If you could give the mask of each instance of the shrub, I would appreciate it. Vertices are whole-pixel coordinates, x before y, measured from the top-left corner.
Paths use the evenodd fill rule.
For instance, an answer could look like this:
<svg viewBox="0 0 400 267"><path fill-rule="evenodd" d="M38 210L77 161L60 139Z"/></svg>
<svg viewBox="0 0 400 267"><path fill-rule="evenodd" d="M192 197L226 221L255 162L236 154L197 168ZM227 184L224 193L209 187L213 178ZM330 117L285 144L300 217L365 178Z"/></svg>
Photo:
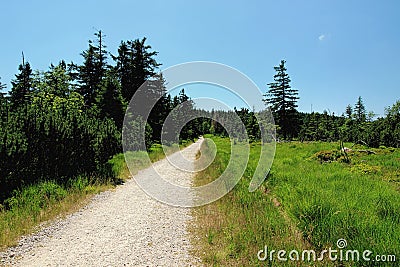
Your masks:
<svg viewBox="0 0 400 267"><path fill-rule="evenodd" d="M324 150L318 152L313 155L313 158L317 159L321 162L327 162L338 161L338 159L342 157L342 153L338 150Z"/></svg>

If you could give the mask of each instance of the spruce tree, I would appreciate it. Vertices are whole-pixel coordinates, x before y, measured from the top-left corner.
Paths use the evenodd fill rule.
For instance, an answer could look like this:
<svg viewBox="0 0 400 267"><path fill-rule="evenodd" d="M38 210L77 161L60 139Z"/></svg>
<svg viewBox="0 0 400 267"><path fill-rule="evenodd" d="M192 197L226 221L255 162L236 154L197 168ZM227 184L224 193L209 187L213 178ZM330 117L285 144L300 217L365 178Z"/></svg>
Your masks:
<svg viewBox="0 0 400 267"><path fill-rule="evenodd" d="M122 41L118 49L118 56L112 56L113 60L116 62L116 66L114 68L118 76L119 81L121 85L121 90L122 96L126 99L124 100L131 101L127 97L132 89L133 83L133 65L132 63L133 55L129 49L126 41Z"/></svg>
<svg viewBox="0 0 400 267"><path fill-rule="evenodd" d="M294 137L296 135L297 123L297 110L298 90L291 88L290 83L291 81L289 76L286 72L287 70L285 66L286 61L282 59L280 65L273 69L277 72L274 76L274 82L268 84L269 88L268 92L264 95L266 98L262 100L268 105L269 105L274 115L276 124L280 127L278 131L285 139Z"/></svg>
<svg viewBox="0 0 400 267"><path fill-rule="evenodd" d="M123 122L125 109L125 104L122 97L120 89L120 85L118 81L114 75L110 74L106 76L103 82L99 93L96 98L96 104L100 114L99 114L101 118L109 118L113 119L116 125L121 130Z"/></svg>
<svg viewBox="0 0 400 267"><path fill-rule="evenodd" d="M94 103L97 95L100 89L101 83L105 76L106 72L108 68L107 61L107 54L106 47L104 44L104 36L101 31L95 33L96 38L98 38L94 41L89 41L89 48L82 53L84 60L83 65L79 67L79 79L80 85L78 89L78 92L83 95L85 100L85 104L89 107Z"/></svg>
<svg viewBox="0 0 400 267"><path fill-rule="evenodd" d="M150 45L145 44L146 38L131 41L121 42L118 51L118 56L114 56L113 58L116 62L116 70L118 74L118 77L121 83L121 89L124 99L129 102L140 86L148 79L156 74L156 70L161 64L157 63L154 57L159 53L155 51L150 51L151 47Z"/></svg>
<svg viewBox="0 0 400 267"><path fill-rule="evenodd" d="M19 72L16 77L12 82L12 87L10 93L10 100L13 110L17 109L29 103L31 95L33 91L32 84L32 70L30 66L29 62L25 62L23 57L23 62L19 66Z"/></svg>
<svg viewBox="0 0 400 267"><path fill-rule="evenodd" d="M155 51L148 51L151 49L151 45L145 45L146 39L144 36L141 40L137 39L130 43L132 54L133 52L133 68L134 72L133 75L133 79L134 89L139 87L149 78L156 74L156 70L161 64L157 63L157 61L153 58L159 53Z"/></svg>
<svg viewBox="0 0 400 267"><path fill-rule="evenodd" d="M72 90L72 79L67 68L67 64L62 60L56 67L51 63L49 70L43 73L39 73L34 79L35 88L40 91L53 94L60 97L67 97Z"/></svg>
<svg viewBox="0 0 400 267"><path fill-rule="evenodd" d="M351 119L352 117L353 111L351 105L349 104L346 108L345 113L347 116L347 118Z"/></svg>
<svg viewBox="0 0 400 267"><path fill-rule="evenodd" d="M366 109L361 96L360 95L355 105L354 110L355 115L358 122L365 122L366 120Z"/></svg>
<svg viewBox="0 0 400 267"><path fill-rule="evenodd" d="M152 80L148 80L147 87L147 100L149 104L153 106L148 118L148 122L153 130L153 137L155 141L161 141L161 133L164 122L168 115L171 110L170 107L170 98L167 97L166 88L166 81L161 73L153 76Z"/></svg>

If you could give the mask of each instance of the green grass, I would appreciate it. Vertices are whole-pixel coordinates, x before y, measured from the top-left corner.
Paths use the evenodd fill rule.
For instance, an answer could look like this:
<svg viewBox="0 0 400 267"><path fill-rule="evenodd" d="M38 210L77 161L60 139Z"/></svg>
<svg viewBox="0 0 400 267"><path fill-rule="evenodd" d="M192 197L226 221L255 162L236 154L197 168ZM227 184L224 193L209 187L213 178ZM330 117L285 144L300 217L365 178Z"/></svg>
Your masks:
<svg viewBox="0 0 400 267"><path fill-rule="evenodd" d="M347 239L348 249L370 250L377 254L393 254L400 258L400 210L399 187L400 151L391 149L375 149L376 154L369 155L355 151L350 153L351 164L334 161L330 163L322 163L313 156L318 152L339 149L339 143L315 143L283 143L277 145L275 158L271 171L263 185L253 193L248 192L248 185L257 163L260 150L260 144L252 144L250 160L243 178L230 193L218 201L195 210L195 225L192 230L193 234L200 237L196 244L199 249L195 253L203 258L206 264L213 266L277 266L315 266L319 263L267 262L258 262L256 253L266 245L271 249L299 250L306 249L313 249L317 252L329 247L336 248L336 241L340 238ZM230 140L217 137L212 137L218 148L217 157L211 166L197 176L197 184L203 184L219 176L229 161ZM375 263L346 262L345 266L379 266ZM330 262L323 262L320 266L335 266Z"/></svg>
<svg viewBox="0 0 400 267"><path fill-rule="evenodd" d="M107 184L89 183L89 179L83 177L79 177L70 181L69 185L62 186L53 181L45 181L34 185L28 186L19 191L14 192L13 196L5 201L0 208L0 249L4 249L10 246L15 245L20 236L28 234L35 230L37 225L41 223L59 216L63 216L78 209L88 201L90 196L101 191L111 188L111 184Z"/></svg>
<svg viewBox="0 0 400 267"><path fill-rule="evenodd" d="M126 164L124 154L117 154L109 162L112 169L113 175L107 179L97 179L93 177L80 176L75 179L71 179L66 185L61 185L54 181L44 181L40 183L26 187L16 192L0 206L0 250L3 250L10 246L16 245L20 236L28 234L36 230L38 225L43 222L48 221L60 216L64 216L79 209L88 202L93 195L99 192L113 188L118 184L131 177L131 174ZM147 167L153 162L157 161L165 157L163 149L160 145L154 145L150 150L147 158L146 153L142 151L132 152L127 152L126 156L132 164L131 169L133 176L138 171ZM179 146L175 145L170 147L164 147L165 153L170 154L177 150ZM184 142L180 147L189 145L193 142ZM149 156L151 162L147 161Z"/></svg>
<svg viewBox="0 0 400 267"><path fill-rule="evenodd" d="M198 240L194 240L194 246L199 249L194 253L203 258L204 264L212 266L265 266L265 263L259 262L256 253L266 245L270 248L304 249L309 246L300 238L295 224L286 218L272 200L272 195L266 194L265 190L258 190L253 193L248 192L249 183L257 164L260 151L260 145L252 145L249 164L244 175L246 179L241 179L235 188L224 197L209 205L197 208L193 211L195 219L194 225L191 229L193 235L202 237ZM201 185L210 182L220 175L229 161L231 145L228 139L212 137L217 147L217 156L213 163L205 170L198 174L196 180L196 185ZM207 151L208 143L206 139L202 149L206 155L210 155Z"/></svg>
<svg viewBox="0 0 400 267"><path fill-rule="evenodd" d="M271 173L268 178L266 185L272 188L273 192L279 199L287 212L296 223L301 231L304 239L312 244L317 250L334 245L339 238L345 238L348 242L350 249L364 250L368 249L378 253L399 254L400 224L400 204L398 186L393 183L386 182L384 177L395 170L400 165L396 160L399 156L399 151L384 155L379 153L375 155L350 155L352 161L350 165L336 162L321 164L308 158L317 150L323 150L335 148L336 144L321 143L303 144L297 143L292 145L284 144L279 144L277 148L276 159ZM389 167L385 167L387 162L392 162ZM284 162L290 160L289 164Z"/></svg>

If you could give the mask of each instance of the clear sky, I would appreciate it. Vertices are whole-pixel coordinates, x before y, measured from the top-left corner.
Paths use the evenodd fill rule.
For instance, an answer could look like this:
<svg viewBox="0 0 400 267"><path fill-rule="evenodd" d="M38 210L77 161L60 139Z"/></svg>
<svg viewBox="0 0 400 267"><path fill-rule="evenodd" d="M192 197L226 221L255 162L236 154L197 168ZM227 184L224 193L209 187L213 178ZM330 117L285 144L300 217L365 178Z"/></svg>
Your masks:
<svg viewBox="0 0 400 267"><path fill-rule="evenodd" d="M164 67L195 60L220 62L236 68L252 79L264 92L274 73L273 66L278 65L281 59L285 59L293 87L300 91L299 110L310 111L312 105L314 111L328 110L337 114L343 112L347 104L354 104L358 96L362 96L367 108L383 116L385 107L400 99L400 29L400 0L388 1L321 0L307 1L286 0L264 1L178 1L88 0L50 1L21 1L3 1L1 5L0 28L1 35L0 48L0 76L9 89L21 59L21 50L34 69L46 70L50 63L57 64L60 59L82 63L80 53L87 48L87 41L92 38L95 31L101 29L106 35L106 43L110 51L115 53L121 40L129 40L146 36L150 45L159 52L157 59Z"/></svg>

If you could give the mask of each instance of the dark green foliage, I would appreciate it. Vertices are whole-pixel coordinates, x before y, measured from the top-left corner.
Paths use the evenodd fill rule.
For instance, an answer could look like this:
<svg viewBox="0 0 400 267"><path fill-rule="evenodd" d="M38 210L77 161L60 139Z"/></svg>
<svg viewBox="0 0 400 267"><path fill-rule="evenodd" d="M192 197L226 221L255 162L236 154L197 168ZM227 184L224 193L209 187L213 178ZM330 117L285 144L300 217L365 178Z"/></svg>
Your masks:
<svg viewBox="0 0 400 267"><path fill-rule="evenodd" d="M289 84L291 80L286 72L285 62L283 59L280 65L274 68L276 72L273 83L268 84L270 88L264 100L270 107L275 119L278 134L286 139L299 139L302 141L338 141L338 140L357 143L361 142L371 147L378 147L382 145L395 147L399 147L400 143L400 104L399 100L393 107L387 109L387 117L373 120L375 115L372 111L367 113L366 108L361 96L358 98L354 108L350 105L347 106L345 112L342 116L337 116L324 111L323 114L318 113L300 113L296 111L297 106L298 94L297 90L291 88Z"/></svg>
<svg viewBox="0 0 400 267"><path fill-rule="evenodd" d="M37 91L50 93L61 97L65 97L69 95L69 93L75 89L73 83L73 79L67 67L67 64L62 60L56 67L51 63L50 68L47 72L40 73L33 78L33 84L36 90Z"/></svg>
<svg viewBox="0 0 400 267"><path fill-rule="evenodd" d="M333 115L328 114L325 110L323 114L312 112L314 113L308 114L301 114L298 116L303 118L303 121L301 125L301 129L299 133L299 138L303 141L311 141L315 140L328 141L336 141L340 139L340 134L338 126L343 119L337 117Z"/></svg>
<svg viewBox="0 0 400 267"><path fill-rule="evenodd" d="M89 48L81 54L84 58L84 62L82 66L79 66L79 85L78 92L83 95L85 100L85 104L89 107L94 103L97 95L100 89L100 86L106 73L108 67L107 62L107 52L105 49L106 47L103 40L104 36L101 31L100 31L95 34L96 38L97 38L95 42L89 40Z"/></svg>
<svg viewBox="0 0 400 267"><path fill-rule="evenodd" d="M0 93L0 200L7 198L13 190L44 180L55 180L61 184L85 174L96 179L108 179L113 177L107 162L111 156L121 152L121 131L127 103L142 83L150 78L150 86L145 93L149 101L161 97L155 106L147 122L143 122L139 117L128 126L138 130L144 127L146 147L133 143L132 150L144 150L160 139L161 127L167 115L174 106L171 97L165 93L165 81L161 75L155 75L155 70L159 65L154 58L157 54L146 43L146 38L121 43L116 60L118 66L112 67L107 64L107 54L103 32L97 31L94 41L89 41L89 48L82 53L85 62L79 66L73 63L67 64L63 60L56 66L51 64L49 70L33 74L30 64L23 60L12 86L9 97L4 93ZM138 141L137 130L131 138ZM6 85L0 84L0 90L4 89Z"/></svg>
<svg viewBox="0 0 400 267"><path fill-rule="evenodd" d="M114 75L111 72L105 79L100 87L100 91L96 98L96 105L98 109L100 118L109 118L113 119L118 128L122 130L122 126L125 113L125 107L126 105L122 97L120 85L118 81Z"/></svg>
<svg viewBox="0 0 400 267"><path fill-rule="evenodd" d="M310 114L297 112L298 91L290 87L290 78L286 72L285 61L275 68L276 74L264 101L270 105L276 120L277 126L268 121L259 120L266 111L252 111L246 108L232 111L208 111L196 109L193 102L183 89L179 94L173 97L166 92L166 82L162 74L155 74L160 65L155 58L158 52L152 51L145 38L121 42L117 56L112 56L116 66L108 65L103 33L99 30L95 35L95 41L89 41L89 48L82 53L85 62L79 66L73 63L67 64L62 60L57 66L51 65L47 71L33 73L29 63L23 59L8 96L4 92L0 93L0 199L9 196L12 190L28 184L34 184L41 180L58 180L62 183L86 173L98 177L111 177L107 161L112 155L121 152L121 129L129 129L130 134L125 136L129 145L126 150L145 150L150 148L152 144L160 142L163 134L172 142L176 142L178 134L181 142L209 133L227 137L230 131L232 139L239 140L257 141L261 139L261 129L277 129L279 134L287 139L334 141L361 142L372 147L383 145L389 147L400 147L400 101L386 109L386 117L372 120L373 116L368 114L360 96L354 108L349 105L346 109L345 115L339 116L327 112ZM126 112L127 105L135 93L141 93L143 97L140 106L132 107ZM171 129L192 117L177 134ZM133 119L126 125L122 125L125 113ZM174 109L171 119L171 125L164 127L165 121ZM0 91L6 86L0 82ZM144 145L138 142L145 139Z"/></svg>
<svg viewBox="0 0 400 267"><path fill-rule="evenodd" d="M352 118L353 110L350 104L346 107L345 115L346 113L347 118L351 119Z"/></svg>
<svg viewBox="0 0 400 267"><path fill-rule="evenodd" d="M370 147L378 147L381 145L391 147L400 147L400 101L397 101L393 106L386 109L386 117L375 119L377 120L367 119L365 108L361 98L359 98L355 108L355 113L353 113L350 104L346 109L345 115L340 116L330 115L325 111L323 114L317 113L300 113L298 118L301 118L301 129L297 137L302 141L336 141L341 140L347 142L361 143Z"/></svg>
<svg viewBox="0 0 400 267"><path fill-rule="evenodd" d="M31 105L10 112L5 116L1 116L0 141L0 178L1 198L6 197L11 191L24 185L33 184L40 180L55 179L65 183L68 179L84 173L91 174L97 173L97 178L107 174L104 165L112 156L120 151L120 134L112 120L93 118L82 111L83 101L81 97L75 93L66 99L62 99L48 94L38 95L33 98ZM65 103L59 105L56 103Z"/></svg>
<svg viewBox="0 0 400 267"><path fill-rule="evenodd" d="M153 132L151 126L145 121L144 121L142 117L138 116L139 117L133 118L127 120L129 121L124 123L123 128L124 147L125 151L138 151L142 150L142 151L150 149L153 143L152 132ZM145 140L145 144L141 143L142 140ZM128 114L128 116L133 116L131 115Z"/></svg>
<svg viewBox="0 0 400 267"><path fill-rule="evenodd" d="M361 97L360 95L357 101L354 109L354 113L355 117L358 122L365 122L366 120L366 109Z"/></svg>
<svg viewBox="0 0 400 267"><path fill-rule="evenodd" d="M246 132L247 132L250 141L260 140L261 136L260 128L258 124L258 119L257 121L256 113L253 111L249 111L249 109L243 108L239 111L238 112L235 108L235 111L238 115L243 123L244 123Z"/></svg>
<svg viewBox="0 0 400 267"><path fill-rule="evenodd" d="M280 127L278 131L285 139L292 138L296 136L297 126L298 121L297 116L297 110L298 90L291 88L290 83L291 81L288 74L286 72L287 70L285 66L286 61L282 60L279 66L275 67L274 68L276 72L274 76L274 82L268 84L269 88L268 92L263 96L267 97L264 100L267 105L269 105L274 115L276 124Z"/></svg>
<svg viewBox="0 0 400 267"><path fill-rule="evenodd" d="M149 51L151 46L145 44L146 38L136 39L132 41L122 41L118 49L118 55L112 57L116 62L115 69L118 75L118 78L121 84L121 91L125 101L129 102L140 86L148 79L156 74L155 70L161 65L153 58L159 53L155 51Z"/></svg>
<svg viewBox="0 0 400 267"><path fill-rule="evenodd" d="M32 86L32 70L29 63L23 61L23 63L19 65L19 72L16 77L12 82L12 87L10 93L10 102L14 110L19 108L22 106L29 104L33 89Z"/></svg>
<svg viewBox="0 0 400 267"><path fill-rule="evenodd" d="M159 142L161 139L161 135L162 129L164 122L168 115L171 111L173 107L171 101L171 96L167 95L165 86L166 82L162 75L163 74L155 74L151 80L148 80L147 92L146 94L148 103L155 103L155 104L150 113L147 121L152 129L152 137L154 141Z"/></svg>
<svg viewBox="0 0 400 267"><path fill-rule="evenodd" d="M227 111L219 110L217 111L193 110L196 118L188 123L183 129L184 134L186 134L188 139L202 135L210 133L217 136L228 137L230 132L232 138L234 138L240 141L244 140L255 141L260 140L261 136L260 127L258 123L257 116L259 113L253 111L249 111L249 109L243 108L238 111L235 107L234 111Z"/></svg>
<svg viewBox="0 0 400 267"><path fill-rule="evenodd" d="M196 112L194 110L194 104L186 94L184 89L182 89L179 94L178 97L178 101L179 103L176 107L175 104L177 103L173 103L175 110L173 120L174 128L178 128L177 124L178 125L181 125L183 121L184 122L188 120L186 119L192 117L190 116L197 117L192 113ZM193 139L198 136L194 136L195 127L194 126L195 121L192 120L187 123L182 129L180 133L179 139L182 140L186 140Z"/></svg>

